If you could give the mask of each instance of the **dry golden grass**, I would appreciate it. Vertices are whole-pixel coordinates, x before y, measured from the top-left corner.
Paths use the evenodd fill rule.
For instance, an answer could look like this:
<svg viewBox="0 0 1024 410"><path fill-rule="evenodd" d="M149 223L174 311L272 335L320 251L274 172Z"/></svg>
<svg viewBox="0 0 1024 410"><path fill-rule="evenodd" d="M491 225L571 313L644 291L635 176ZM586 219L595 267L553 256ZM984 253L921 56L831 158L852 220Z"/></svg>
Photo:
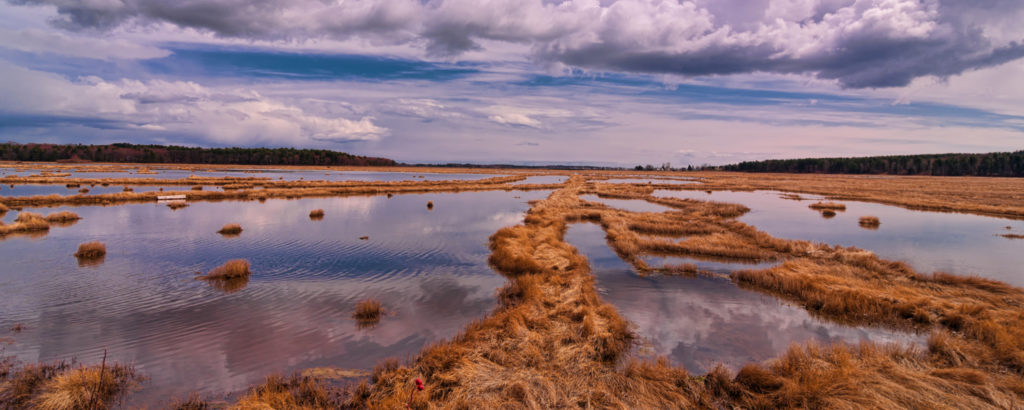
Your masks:
<svg viewBox="0 0 1024 410"><path fill-rule="evenodd" d="M187 398L183 399L177 398L172 400L165 406L165 410L211 410L215 408L210 402L204 399L197 393L191 393Z"/></svg>
<svg viewBox="0 0 1024 410"><path fill-rule="evenodd" d="M6 225L0 222L0 237L13 234L21 234L44 233L50 229L50 224L44 217L38 214L30 212L23 211L18 214L13 224Z"/></svg>
<svg viewBox="0 0 1024 410"><path fill-rule="evenodd" d="M491 316L473 324L455 339L427 348L408 366L390 365L373 377L373 384L352 394L350 404L384 408L404 406L411 378L424 378L428 393L412 404L431 408L572 407L667 408L707 407L724 408L834 407L987 408L1013 407L1024 395L1023 363L1024 331L1012 324L1024 320L1024 294L1018 289L985 279L919 275L902 264L884 261L865 251L774 238L734 220L739 209L698 202L672 202L677 211L660 213L632 213L578 200L576 193L588 191L576 177L567 186L531 208L523 225L503 229L491 237L491 265L510 279L498 296L502 307ZM625 321L597 296L585 259L561 239L568 222L593 221L604 227L609 243L622 258L644 268L638 256L656 251L674 255L742 256L757 260L786 260L774 268L733 273L734 280L748 289L771 293L802 305L820 317L844 323L934 331L927 351L863 343L859 346L797 347L763 366L750 365L733 375L721 367L699 379L662 361L621 363L633 337ZM678 224L684 227L657 229L668 233L691 232L685 241L674 242L642 237L636 233L661 224ZM681 265L667 270L689 275L701 274L695 266Z"/></svg>
<svg viewBox="0 0 1024 410"><path fill-rule="evenodd" d="M845 204L838 203L832 202L817 202L808 206L809 208L817 210L845 211L846 209Z"/></svg>
<svg viewBox="0 0 1024 410"><path fill-rule="evenodd" d="M226 236L239 236L243 229L239 224L231 223L232 224L227 224L222 227L217 233Z"/></svg>
<svg viewBox="0 0 1024 410"><path fill-rule="evenodd" d="M230 408L235 409L292 409L296 410L313 409L333 409L346 408L336 389L332 389L328 384L318 378L294 374L288 377L277 375L267 376L263 384L250 388L248 393Z"/></svg>
<svg viewBox="0 0 1024 410"><path fill-rule="evenodd" d="M19 368L10 367L0 380L0 407L14 409L26 408L51 410L94 409L105 409L117 406L123 397L138 387L140 382L145 379L132 366L117 363L74 367L65 362L55 362L23 365Z"/></svg>
<svg viewBox="0 0 1024 410"><path fill-rule="evenodd" d="M104 257L106 253L106 247L102 242L94 241L80 244L77 251L74 255L76 258L83 259L96 259Z"/></svg>
<svg viewBox="0 0 1024 410"><path fill-rule="evenodd" d="M371 299L367 299L357 303L352 318L356 320L360 326L372 326L378 324L384 312L383 305L378 301Z"/></svg>
<svg viewBox="0 0 1024 410"><path fill-rule="evenodd" d="M66 211L59 211L61 212L52 213L46 216L47 222L52 223L67 223L79 220L82 218L74 212Z"/></svg>
<svg viewBox="0 0 1024 410"><path fill-rule="evenodd" d="M318 220L323 219L323 218L325 214L323 209L315 209L311 211L310 210L309 217L311 220Z"/></svg>
<svg viewBox="0 0 1024 410"><path fill-rule="evenodd" d="M861 227L871 229L877 229L880 225L880 221L878 217L872 216L864 216L859 218L858 222Z"/></svg>
<svg viewBox="0 0 1024 410"><path fill-rule="evenodd" d="M238 278L248 278L251 274L249 261L242 259L235 259L229 261L222 265L213 269L205 275L199 277L200 279L209 280L222 280Z"/></svg>
<svg viewBox="0 0 1024 410"><path fill-rule="evenodd" d="M1 216L7 212L9 211L9 209L5 204L1 203L0 204L0 216Z"/></svg>

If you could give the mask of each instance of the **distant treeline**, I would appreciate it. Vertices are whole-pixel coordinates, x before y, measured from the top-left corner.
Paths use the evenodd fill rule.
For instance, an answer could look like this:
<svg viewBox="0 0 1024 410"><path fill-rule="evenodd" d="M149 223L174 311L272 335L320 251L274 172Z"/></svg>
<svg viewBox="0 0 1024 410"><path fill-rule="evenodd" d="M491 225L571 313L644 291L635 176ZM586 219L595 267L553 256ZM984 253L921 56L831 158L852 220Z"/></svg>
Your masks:
<svg viewBox="0 0 1024 410"><path fill-rule="evenodd" d="M848 158L817 158L755 161L717 167L723 170L749 172L808 173L860 174L924 175L945 176L994 176L1017 177L1024 176L1024 151L1005 153L957 154L959 153Z"/></svg>
<svg viewBox="0 0 1024 410"><path fill-rule="evenodd" d="M335 165L358 166L388 166L397 165L394 160L383 158L359 156L328 150L281 148L201 148L177 146L139 145L124 143L99 145L22 144L9 142L0 144L0 160L21 161L98 162L169 163L267 165Z"/></svg>

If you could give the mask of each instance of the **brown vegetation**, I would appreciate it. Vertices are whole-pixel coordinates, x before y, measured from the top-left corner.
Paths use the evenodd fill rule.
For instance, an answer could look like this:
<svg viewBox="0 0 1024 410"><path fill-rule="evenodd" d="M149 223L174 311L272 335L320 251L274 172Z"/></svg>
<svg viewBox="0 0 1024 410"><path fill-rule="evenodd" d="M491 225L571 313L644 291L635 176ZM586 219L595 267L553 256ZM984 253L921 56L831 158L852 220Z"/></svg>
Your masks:
<svg viewBox="0 0 1024 410"><path fill-rule="evenodd" d="M432 210L434 206L433 202L432 201L428 201L427 204L427 208L428 210Z"/></svg>
<svg viewBox="0 0 1024 410"><path fill-rule="evenodd" d="M323 218L325 214L323 209L313 209L309 214L309 218L312 220L318 220L323 219Z"/></svg>
<svg viewBox="0 0 1024 410"><path fill-rule="evenodd" d="M240 278L248 278L251 274L249 261L242 259L235 259L229 261L222 265L212 270L205 275L199 277L200 279L209 280L214 280Z"/></svg>
<svg viewBox="0 0 1024 410"><path fill-rule="evenodd" d="M830 209L825 209L820 211L823 218L827 218L826 219L835 217L837 215L836 212Z"/></svg>
<svg viewBox="0 0 1024 410"><path fill-rule="evenodd" d="M374 383L350 397L350 404L400 408L408 397L409 380L421 376L426 382L425 407L627 407L631 408L730 407L876 407L1010 407L1022 398L1024 333L1012 324L1024 319L1024 295L1020 290L992 281L946 275L923 276L898 263L884 261L865 251L773 238L733 219L736 215L728 206L682 201L673 203L678 211L659 213L632 213L578 200L582 182L574 177L565 188L531 207L524 224L501 230L491 238L491 264L510 280L499 296L502 309L474 324L453 340L427 348L408 366L391 366L374 377ZM633 339L625 321L597 296L585 259L562 240L567 222L592 221L602 225L613 248L624 259L643 269L639 254L654 253L687 256L747 257L756 260L786 259L781 265L768 269L734 272L734 281L750 289L771 293L802 305L816 315L843 323L935 330L927 350L865 344L857 346L796 347L764 366L750 365L734 375L721 367L699 379L662 361L621 363ZM640 236L632 228L648 229L673 220L685 227L664 230L693 232L685 241L675 242ZM683 265L676 271L695 274L696 267Z"/></svg>
<svg viewBox="0 0 1024 410"><path fill-rule="evenodd" d="M50 363L29 364L18 367L10 367L7 372L0 373L0 407L7 408L63 409L106 409L114 406L126 395L139 386L144 377L137 373L133 366L118 363L87 366L75 366L61 361Z"/></svg>
<svg viewBox="0 0 1024 410"><path fill-rule="evenodd" d="M1010 239L1024 239L1024 235L1020 234L1017 234L1008 233L1004 234L1000 234L1002 237Z"/></svg>
<svg viewBox="0 0 1024 410"><path fill-rule="evenodd" d="M243 229L239 224L231 223L232 224L227 224L222 227L217 233L218 233L224 236L237 236L241 233Z"/></svg>
<svg viewBox="0 0 1024 410"><path fill-rule="evenodd" d="M79 244L77 252L73 255L77 258L82 259L98 259L104 257L106 253L106 247L102 242L96 241Z"/></svg>
<svg viewBox="0 0 1024 410"><path fill-rule="evenodd" d="M188 202L184 201L171 201L166 203L166 206L172 210L175 210L190 206L189 205Z"/></svg>
<svg viewBox="0 0 1024 410"><path fill-rule="evenodd" d="M809 208L817 210L845 211L846 209L845 204L838 203L832 202L817 202L808 206Z"/></svg>
<svg viewBox="0 0 1024 410"><path fill-rule="evenodd" d="M50 223L65 224L76 221L82 218L74 212L66 211L59 211L61 212L52 213L46 216L46 220Z"/></svg>
<svg viewBox="0 0 1024 410"><path fill-rule="evenodd" d="M864 216L859 218L858 222L861 227L869 229L877 229L880 225L880 221L878 217L872 216Z"/></svg>
<svg viewBox="0 0 1024 410"><path fill-rule="evenodd" d="M38 214L30 212L23 211L18 214L13 224L6 225L0 222L0 237L12 234L31 234L35 232L44 232L48 231L50 227L49 223L45 218Z"/></svg>
<svg viewBox="0 0 1024 410"><path fill-rule="evenodd" d="M378 301L371 299L367 299L356 304L355 311L352 316L361 327L376 325L380 320L383 313L383 305Z"/></svg>

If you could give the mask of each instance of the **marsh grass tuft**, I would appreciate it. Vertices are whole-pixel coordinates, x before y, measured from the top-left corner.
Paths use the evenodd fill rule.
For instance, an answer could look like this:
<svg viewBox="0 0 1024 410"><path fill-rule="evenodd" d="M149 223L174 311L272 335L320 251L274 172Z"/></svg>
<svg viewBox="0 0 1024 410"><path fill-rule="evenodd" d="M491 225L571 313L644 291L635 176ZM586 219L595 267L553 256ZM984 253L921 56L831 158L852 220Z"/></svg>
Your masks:
<svg viewBox="0 0 1024 410"><path fill-rule="evenodd" d="M323 209L313 209L309 214L310 219L313 220L320 220L324 218L325 213Z"/></svg>
<svg viewBox="0 0 1024 410"><path fill-rule="evenodd" d="M86 194L90 192L91 191L87 188L82 188L77 191L82 194Z"/></svg>
<svg viewBox="0 0 1024 410"><path fill-rule="evenodd" d="M30 235L39 234L45 234L50 228L50 224L42 215L30 212L23 211L18 214L13 224L5 225L0 221L0 236L12 234L26 234Z"/></svg>
<svg viewBox="0 0 1024 410"><path fill-rule="evenodd" d="M838 203L832 202L817 202L808 206L808 207L812 209L819 210L846 211L846 208L845 204Z"/></svg>
<svg viewBox="0 0 1024 410"><path fill-rule="evenodd" d="M434 206L434 203L432 201L428 201L427 204L427 208L428 210L432 210Z"/></svg>
<svg viewBox="0 0 1024 410"><path fill-rule="evenodd" d="M243 230L239 224L231 223L232 224L227 224L222 227L217 233L227 237L231 237L240 235Z"/></svg>
<svg viewBox="0 0 1024 410"><path fill-rule="evenodd" d="M1024 235L1020 234L1017 234L1007 233L1005 234L1000 234L1000 236L1001 236L1008 239L1024 239Z"/></svg>
<svg viewBox="0 0 1024 410"><path fill-rule="evenodd" d="M864 216L860 217L858 222L861 227L868 229L877 229L880 225L880 221L878 217L872 216Z"/></svg>
<svg viewBox="0 0 1024 410"><path fill-rule="evenodd" d="M134 189L132 187L126 186L123 188L123 192L134 192Z"/></svg>
<svg viewBox="0 0 1024 410"><path fill-rule="evenodd" d="M0 408L64 409L105 409L117 406L126 395L137 388L145 378L131 365L115 363L110 364L105 361L99 365L76 367L65 361L49 363L28 364L17 368L8 368L3 381L0 385Z"/></svg>
<svg viewBox="0 0 1024 410"><path fill-rule="evenodd" d="M86 265L101 261L106 256L106 247L102 242L94 241L80 244L77 251L74 255L79 261L81 266L85 262Z"/></svg>
<svg viewBox="0 0 1024 410"><path fill-rule="evenodd" d="M248 261L244 259L235 259L229 261L222 265L212 270L205 275L199 277L200 279L209 280L225 279L249 277L251 273L250 269L250 265Z"/></svg>
<svg viewBox="0 0 1024 410"><path fill-rule="evenodd" d="M383 305L378 301L372 299L369 299L358 302L356 306L352 318L356 320L358 325L362 328L377 325L380 320L383 313Z"/></svg>
<svg viewBox="0 0 1024 410"><path fill-rule="evenodd" d="M825 210L821 210L821 216L824 218L829 219L834 217L837 215L836 212L830 209L823 209Z"/></svg>
<svg viewBox="0 0 1024 410"><path fill-rule="evenodd" d="M174 201L166 203L167 207L172 210L176 210L187 207L189 206L188 202L184 201Z"/></svg>
<svg viewBox="0 0 1024 410"><path fill-rule="evenodd" d="M172 410L210 410L214 408L214 406L197 393L193 392L185 399L176 398L171 400L165 409Z"/></svg>
<svg viewBox="0 0 1024 410"><path fill-rule="evenodd" d="M50 223L59 224L67 224L81 219L81 217L74 212L66 211L59 211L61 212L52 213L46 216L46 220Z"/></svg>

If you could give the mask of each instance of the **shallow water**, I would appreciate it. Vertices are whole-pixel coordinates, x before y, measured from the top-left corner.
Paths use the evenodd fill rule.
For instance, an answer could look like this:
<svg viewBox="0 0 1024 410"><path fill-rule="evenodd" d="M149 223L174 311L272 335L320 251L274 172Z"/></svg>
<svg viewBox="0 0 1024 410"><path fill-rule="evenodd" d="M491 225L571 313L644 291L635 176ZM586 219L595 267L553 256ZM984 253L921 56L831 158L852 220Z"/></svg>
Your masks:
<svg viewBox="0 0 1024 410"><path fill-rule="evenodd" d="M197 202L175 212L159 204L135 204L107 207L71 207L32 209L46 213L69 209L84 218L70 227L54 228L43 238L10 237L0 242L0 260L11 261L0 266L0 328L22 322L26 328L6 351L27 362L74 357L87 363L98 362L107 348L111 360L134 361L151 379L131 400L134 405L153 405L162 399L195 391L218 393L237 391L273 372L328 365L369 370L382 358L412 356L428 343L453 336L469 322L485 315L495 306L494 291L506 281L487 266L487 237L502 227L520 222L530 200L544 198L548 192L482 192L285 200L234 202ZM235 257L252 262L252 277L241 289L228 294L194 278L197 272L205 272ZM360 330L350 316L356 303L365 298L379 299L390 313L376 327ZM99 266L80 267L72 255L80 243L96 240L106 243L108 254ZM226 223L240 223L244 231L235 238L223 238L215 232ZM326 210L323 220L311 221L307 214L316 207ZM434 201L434 210L427 210L427 200Z"/></svg>
<svg viewBox="0 0 1024 410"><path fill-rule="evenodd" d="M537 175L535 176L530 176L520 182L515 183L517 184L560 184L566 181L569 177L566 175Z"/></svg>
<svg viewBox="0 0 1024 410"><path fill-rule="evenodd" d="M721 363L735 370L750 362L759 362L778 356L792 344L813 341L825 344L835 342L855 343L861 341L911 343L922 345L926 336L875 328L854 328L816 319L800 308L788 305L771 296L741 289L728 280L699 277L638 276L630 266L618 258L607 244L603 230L597 224L573 224L564 238L588 258L602 299L614 305L634 325L636 333L643 338L635 354L646 356L651 354L662 355L692 372L702 374Z"/></svg>
<svg viewBox="0 0 1024 410"><path fill-rule="evenodd" d="M418 180L430 181L453 180L469 180L482 179L503 176L499 174L453 173L436 173L418 172L413 168L404 172L310 170L262 169L256 170L250 169L192 170L170 169L162 169L157 167L149 169L155 173L140 174L131 169L124 172L83 172L76 170L60 172L72 174L69 178L144 178L177 179L186 178L193 175L203 177L269 178L273 180L284 180L288 181L305 180L349 181L395 181ZM14 172L9 168L1 168L0 177L11 175L27 176L39 174L39 170L22 171Z"/></svg>
<svg viewBox="0 0 1024 410"><path fill-rule="evenodd" d="M830 218L823 218L819 212L807 207L822 198L818 196L799 194L809 200L798 201L782 199L779 192L769 191L743 192L716 191L710 194L700 191L655 190L654 196L698 199L742 204L750 208L750 212L738 219L779 238L808 240L867 249L885 259L905 261L917 270L925 273L941 271L962 275L977 275L1002 281L1018 286L1024 286L1024 240L1012 240L997 235L1005 233L1024 233L1024 221L1004 219L967 214L915 211L888 205L851 201L831 201L845 204L847 209ZM878 217L882 223L877 229L866 229L859 226L858 217L870 215Z"/></svg>
<svg viewBox="0 0 1024 410"><path fill-rule="evenodd" d="M612 179L601 181L596 181L594 182L613 183L644 184L663 184L676 185L697 183L699 181L691 180L670 179L656 178L624 178L622 179Z"/></svg>
<svg viewBox="0 0 1024 410"><path fill-rule="evenodd" d="M0 197L28 196L49 195L53 194L62 195L76 195L80 194L79 189L84 188L90 190L84 195L95 195L117 193L123 192L125 185L110 185L105 187L101 185L92 186L88 185L72 188L68 188L64 185L52 184L16 184L12 186L6 185L0 186ZM132 188L134 192L165 191L190 191L192 186L186 185L126 185ZM203 190L222 190L220 186L206 186ZM260 189L260 187L255 187L252 189Z"/></svg>
<svg viewBox="0 0 1024 410"><path fill-rule="evenodd" d="M652 203L642 199L624 199L602 198L596 195L588 194L586 195L580 195L579 198L586 201L601 203L610 207L632 212L654 212L658 213L675 210L674 209L663 205Z"/></svg>

